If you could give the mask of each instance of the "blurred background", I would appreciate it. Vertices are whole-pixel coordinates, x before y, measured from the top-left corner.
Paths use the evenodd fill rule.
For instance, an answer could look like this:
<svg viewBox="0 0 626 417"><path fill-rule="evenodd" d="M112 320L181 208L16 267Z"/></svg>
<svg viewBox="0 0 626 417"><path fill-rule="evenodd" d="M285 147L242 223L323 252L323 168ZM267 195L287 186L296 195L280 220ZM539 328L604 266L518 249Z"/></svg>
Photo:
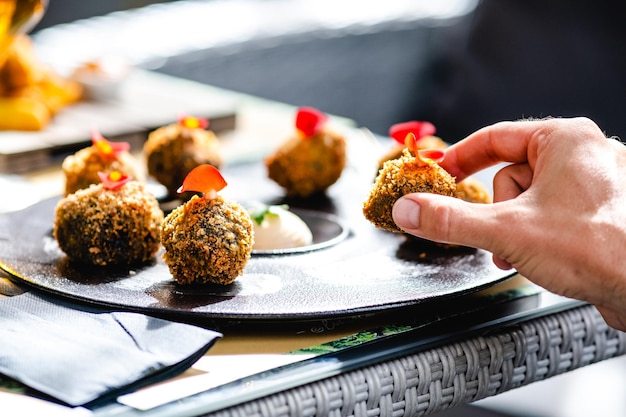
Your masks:
<svg viewBox="0 0 626 417"><path fill-rule="evenodd" d="M355 120L357 124L384 136L391 124L412 119L431 120L444 140L454 142L482 126L501 120L513 120L526 117L585 116L593 118L607 134L625 137L626 59L623 48L626 31L619 2L611 0L561 2L553 0L452 0L435 2L431 0L368 2L345 0L238 0L118 1L50 0L48 10L31 35L42 58L63 72L83 61L103 56L118 56L133 65L295 105L308 105ZM448 416L498 416L555 417L626 416L626 361L620 357L525 387L444 414Z"/></svg>
<svg viewBox="0 0 626 417"><path fill-rule="evenodd" d="M72 22L72 16L83 18L92 2L51 0L48 11L35 33L46 59L60 67L73 65L91 55L118 55L135 65L237 91L296 105L310 105L329 113L348 117L378 133L386 133L390 124L412 118L422 99L426 74L433 43L443 28L454 25L475 7L476 0L451 0L444 2L395 0L365 3L353 0L221 0L161 2L144 7L122 10L122 6L133 7L137 1L97 2L98 13L118 3L119 10L110 14L50 28L54 22Z"/></svg>
<svg viewBox="0 0 626 417"><path fill-rule="evenodd" d="M89 56L105 54L122 56L134 65L296 105L312 105L330 113L346 116L380 134L386 134L390 124L411 119L433 120L441 137L452 143L483 126L501 120L553 116L587 116L593 118L608 135L626 136L622 114L626 92L626 56L621 47L626 37L626 26L621 23L621 9L618 0L571 0L565 8L560 1L518 0L448 0L440 3L427 0L388 0L384 2L313 0L186 0L170 1L124 0L97 2L74 0L50 0L48 10L35 31L50 60L62 67Z"/></svg>

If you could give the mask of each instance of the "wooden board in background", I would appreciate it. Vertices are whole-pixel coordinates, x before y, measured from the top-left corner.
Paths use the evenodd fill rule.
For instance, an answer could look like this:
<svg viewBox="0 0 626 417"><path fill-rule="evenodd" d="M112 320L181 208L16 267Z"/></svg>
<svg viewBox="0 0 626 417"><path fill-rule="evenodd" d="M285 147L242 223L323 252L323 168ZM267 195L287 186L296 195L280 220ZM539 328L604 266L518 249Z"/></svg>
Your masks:
<svg viewBox="0 0 626 417"><path fill-rule="evenodd" d="M0 132L0 173L23 173L43 168L59 162L64 156L90 144L91 130L96 127L107 139L117 141L128 141L135 150L141 147L149 132L159 127L176 121L179 116L183 114L210 119L210 129L218 132L235 129L237 100L221 90L205 85L161 74L135 69L124 85L115 101L85 101L65 108L58 113L44 130L37 132L5 131Z"/></svg>

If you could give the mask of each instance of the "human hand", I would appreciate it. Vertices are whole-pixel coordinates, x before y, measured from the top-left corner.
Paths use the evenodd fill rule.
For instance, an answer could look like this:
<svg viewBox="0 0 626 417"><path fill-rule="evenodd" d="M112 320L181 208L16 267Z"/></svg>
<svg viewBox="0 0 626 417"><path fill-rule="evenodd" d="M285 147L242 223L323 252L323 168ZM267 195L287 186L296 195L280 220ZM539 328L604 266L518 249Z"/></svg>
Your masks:
<svg viewBox="0 0 626 417"><path fill-rule="evenodd" d="M626 331L626 258L623 254L626 244L626 146L613 139L607 139L595 123L585 118L503 122L482 129L447 149L444 161L440 165L459 181L485 168L504 162L511 163L498 171L494 178L494 204L473 204L455 198L423 193L409 194L398 200L393 209L393 219L404 232L430 240L485 249L493 253L495 264L504 269L513 268L532 281L555 293L595 304L609 325Z"/></svg>

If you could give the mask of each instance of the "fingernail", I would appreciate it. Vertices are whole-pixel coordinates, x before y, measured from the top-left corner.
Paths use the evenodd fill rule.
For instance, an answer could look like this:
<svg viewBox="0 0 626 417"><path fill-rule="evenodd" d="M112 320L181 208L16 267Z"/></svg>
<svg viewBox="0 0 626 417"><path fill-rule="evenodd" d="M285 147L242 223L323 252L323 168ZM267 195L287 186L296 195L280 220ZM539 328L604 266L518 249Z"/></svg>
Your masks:
<svg viewBox="0 0 626 417"><path fill-rule="evenodd" d="M393 205L392 216L394 221L398 227L405 229L415 229L419 228L419 224L420 206L415 202L407 198L401 198Z"/></svg>

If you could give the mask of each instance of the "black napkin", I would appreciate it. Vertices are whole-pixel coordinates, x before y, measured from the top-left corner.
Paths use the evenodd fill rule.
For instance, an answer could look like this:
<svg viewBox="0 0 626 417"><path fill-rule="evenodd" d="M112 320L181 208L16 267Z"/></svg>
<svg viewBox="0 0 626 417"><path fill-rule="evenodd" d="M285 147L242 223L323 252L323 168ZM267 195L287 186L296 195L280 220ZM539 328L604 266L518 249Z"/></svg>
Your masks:
<svg viewBox="0 0 626 417"><path fill-rule="evenodd" d="M0 373L71 406L83 405L176 375L189 367L207 351L221 334L211 330L128 312L114 312L86 308L31 292L0 298Z"/></svg>

